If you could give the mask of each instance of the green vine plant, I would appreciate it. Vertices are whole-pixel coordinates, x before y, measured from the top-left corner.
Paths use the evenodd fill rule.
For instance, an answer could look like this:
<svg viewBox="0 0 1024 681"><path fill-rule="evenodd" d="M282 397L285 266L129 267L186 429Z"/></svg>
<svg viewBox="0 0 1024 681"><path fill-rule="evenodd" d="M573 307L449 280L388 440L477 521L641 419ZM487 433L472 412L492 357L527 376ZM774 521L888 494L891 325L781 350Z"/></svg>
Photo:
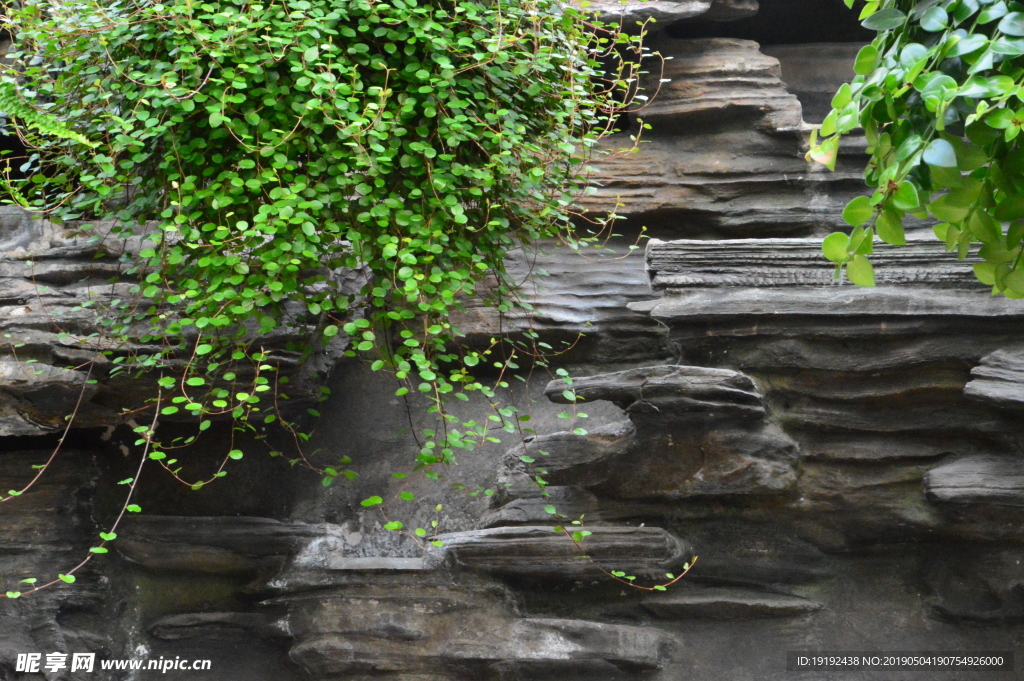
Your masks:
<svg viewBox="0 0 1024 681"><path fill-rule="evenodd" d="M871 157L864 175L874 194L856 198L847 205L842 216L853 228L850 233L832 233L823 243L824 256L836 263L837 280L844 269L851 283L872 287L876 281L870 260L875 236L887 244L906 244L903 222L907 215L938 220L933 233L963 260L972 252L983 261L973 266L977 279L1008 298L1024 298L1024 265L1021 260L1024 231L1024 149L1019 136L1024 122L1024 4L1002 0L873 0L859 4L862 25L880 34L856 56L854 81L842 86L832 102L833 110L812 137L808 158L834 169L842 136L863 128Z"/></svg>
<svg viewBox="0 0 1024 681"><path fill-rule="evenodd" d="M310 434L284 403L289 387L279 357L262 344L270 332L296 339L286 348L306 358L332 343L398 380L397 396L423 395L440 427L420 430L416 467L432 478L456 460L455 452L498 440L498 432L525 434L529 416L501 403L499 392L523 365L545 367L556 351L531 329L479 348L460 342L461 333L448 317L477 294L503 314L529 308L504 266L509 252L548 239L577 251L605 247L615 215L587 223L575 204L590 185L590 161L623 112L638 112L649 95L638 86L641 69L656 59L637 32L597 21L587 10L548 0L218 0L165 4L155 0L74 0L57 4L28 0L5 7L0 25L13 42L0 69L0 107L27 149L25 157L5 161L4 184L12 201L102 245L111 239L142 239L136 258L125 258L120 282L138 282L124 298L92 306L103 332L88 342L109 358L112 371L89 369L91 382L122 374L152 377L158 387L156 399L122 416L136 430L143 463L154 461L179 482L197 490L226 475L228 462L244 457L233 435L278 426L292 438L296 454L287 461L321 475L324 485L355 476L346 457L327 467L303 451ZM191 445L217 418L233 421L232 440L221 464L207 478L185 480L173 450ZM460 422L445 406L480 393L493 411L486 423ZM163 443L157 435L160 420L184 417L196 424L194 435ZM118 519L86 559L104 552L124 514L142 511L133 498L136 474ZM367 284L358 292L345 291L339 272L364 272ZM62 576L23 593L74 580L77 566ZM437 533L437 525L410 533L418 540ZM27 487L0 499L14 501Z"/></svg>

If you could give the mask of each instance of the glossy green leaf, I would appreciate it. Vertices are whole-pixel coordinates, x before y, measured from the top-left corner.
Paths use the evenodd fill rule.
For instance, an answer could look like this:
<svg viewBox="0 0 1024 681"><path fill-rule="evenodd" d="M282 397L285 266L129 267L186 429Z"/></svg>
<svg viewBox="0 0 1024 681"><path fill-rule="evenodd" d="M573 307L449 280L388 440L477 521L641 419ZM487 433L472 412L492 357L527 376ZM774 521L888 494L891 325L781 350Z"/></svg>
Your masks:
<svg viewBox="0 0 1024 681"><path fill-rule="evenodd" d="M951 168L957 167L957 161L955 151L950 143L943 139L934 139L926 148L924 152L923 159L926 163L935 166Z"/></svg>
<svg viewBox="0 0 1024 681"><path fill-rule="evenodd" d="M882 31L894 29L902 26L907 17L902 11L892 8L888 8L877 11L862 22L862 26L868 29L878 31Z"/></svg>
<svg viewBox="0 0 1024 681"><path fill-rule="evenodd" d="M877 48L872 45L866 45L858 52L854 67L854 72L859 75L866 75L871 73L874 69L878 61L879 54Z"/></svg>
<svg viewBox="0 0 1024 681"><path fill-rule="evenodd" d="M949 22L949 18L945 10L940 7L933 7L922 15L919 20L919 24L925 31L936 32L945 30Z"/></svg>
<svg viewBox="0 0 1024 681"><path fill-rule="evenodd" d="M1015 36L1024 36L1024 13L1020 12L1010 12L1001 19L998 25L998 30L1006 35Z"/></svg>
<svg viewBox="0 0 1024 681"><path fill-rule="evenodd" d="M905 180L898 185L898 189L893 195L893 205L900 210L909 211L916 209L920 204L918 192L916 186L911 182Z"/></svg>

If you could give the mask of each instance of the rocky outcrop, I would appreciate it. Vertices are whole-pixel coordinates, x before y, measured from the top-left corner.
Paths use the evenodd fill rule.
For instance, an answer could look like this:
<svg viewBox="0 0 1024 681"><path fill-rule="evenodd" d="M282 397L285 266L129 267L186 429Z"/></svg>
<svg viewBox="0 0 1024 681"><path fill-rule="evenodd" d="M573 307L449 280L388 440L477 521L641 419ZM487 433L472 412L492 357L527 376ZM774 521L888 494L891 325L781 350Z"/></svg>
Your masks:
<svg viewBox="0 0 1024 681"><path fill-rule="evenodd" d="M494 422L493 440L422 476L411 463L422 449L414 434L439 424L354 363L339 363L309 455L325 466L341 460L359 476L330 485L250 449L224 485L194 492L146 470L141 491L145 514L126 519L108 554L95 557L76 582L31 598L0 600L0 678L13 680L17 652L92 651L103 657L210 658L217 681L384 680L409 681L732 680L787 681L785 650L1013 650L1024 632L1024 468L1021 307L977 284L968 268L908 220L909 245L874 253L878 288L860 289L838 280L820 253L820 236L845 226L840 208L862 192L862 141L845 146L834 174L804 161L809 123L823 117L830 94L849 73L859 24L816 26L821 17L847 16L841 2L782 0L743 0L688 0L590 6L608 18L624 16L624 31L653 16L652 47L673 58L645 75L644 90L659 97L621 122L629 128L607 147L628 146L640 118L651 124L636 152L600 158L597 191L583 200L590 212L623 215L604 251L581 255L551 243L513 255L508 265L532 311L503 318L472 300L455 320L469 345L487 343L500 330L533 330L552 350L573 349L549 360L573 378L540 377L546 366L529 364L499 397L517 409L519 433L503 435L487 399L453 404L451 427L463 431ZM0 212L0 312L7 345L0 344L0 477L16 490L35 473L82 395L67 449L32 491L0 505L2 590L77 563L124 498L117 482L134 474L131 429L93 429L122 422L121 409L147 397L145 382L112 375L85 304L124 297L132 282L108 283L138 244L84 240L59 226ZM210 438L174 454L187 466L204 467L241 435L215 424ZM933 669L928 679L954 681L962 671ZM163 681L203 678L202 673L170 670ZM637 243L641 225L653 239Z"/></svg>
<svg viewBox="0 0 1024 681"><path fill-rule="evenodd" d="M965 395L973 399L1007 409L1019 409L1024 407L1024 349L1017 347L1009 347L994 352L982 358L979 364L972 369L970 382L964 388Z"/></svg>
<svg viewBox="0 0 1024 681"><path fill-rule="evenodd" d="M568 541L564 533L547 526L503 527L439 535L438 540L442 542L441 560L448 560L460 568L503 574L541 576L571 579L589 573L593 575L599 568L614 569L640 575L661 575L686 563L694 556L692 549L673 535L660 528L599 526L588 529L589 534L577 543Z"/></svg>
<svg viewBox="0 0 1024 681"><path fill-rule="evenodd" d="M117 306L141 308L151 303L137 291L138 273L131 274L135 257L145 241L136 236L129 237L113 234L112 225L97 223L88 231L39 219L11 205L0 209L0 437L43 435L62 432L72 414L76 428L108 427L126 422L156 394L155 377L132 376L121 363L129 357L163 350L156 341L141 341L149 331L142 324L125 339L108 337L105 329ZM347 346L341 338L307 365L299 366L300 353L287 347L302 339L302 330L311 328L300 323L293 328L284 327L260 340L269 351L269 362L293 380L296 405L318 389L318 381ZM347 291L358 291L363 282L360 272L339 272L339 279ZM238 376L251 374L251 367L239 366ZM170 358L171 366L184 364L184 358Z"/></svg>
<svg viewBox="0 0 1024 681"><path fill-rule="evenodd" d="M798 596L774 594L731 588L712 588L703 589L685 588L673 590L672 594L647 598L643 602L643 607L657 617L670 620L689 619L749 619L791 617L809 614L821 609L823 605Z"/></svg>
<svg viewBox="0 0 1024 681"><path fill-rule="evenodd" d="M988 504L1005 506L1024 507L1024 462L1018 458L1000 458L989 456L977 456L966 458L931 469L925 479L925 487L929 496L936 501L958 504Z"/></svg>

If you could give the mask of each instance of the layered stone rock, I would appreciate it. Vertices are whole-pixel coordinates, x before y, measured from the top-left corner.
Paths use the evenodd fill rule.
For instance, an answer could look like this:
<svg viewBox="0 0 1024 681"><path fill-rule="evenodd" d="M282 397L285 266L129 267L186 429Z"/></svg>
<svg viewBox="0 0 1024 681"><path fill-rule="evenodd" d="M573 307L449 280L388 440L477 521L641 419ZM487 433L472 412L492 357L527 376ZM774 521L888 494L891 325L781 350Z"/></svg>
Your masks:
<svg viewBox="0 0 1024 681"><path fill-rule="evenodd" d="M582 575L596 576L601 570L616 570L642 575L661 575L684 564L694 557L693 550L683 541L661 528L601 526L587 527L588 535L578 542L570 540L566 532L554 531L552 526L517 526L496 528L439 535L438 540L444 544L435 560L447 560L459 568L509 575L519 575L572 579Z"/></svg>
<svg viewBox="0 0 1024 681"><path fill-rule="evenodd" d="M633 144L626 136L609 138L605 147L611 155L595 159L597 191L581 203L595 213L614 212L628 219L618 227L633 231L646 224L658 237L758 236L824 233L841 227L840 211L861 185L862 142L846 141L837 172L831 173L804 160L809 126L804 126L801 103L783 79L779 60L762 52L754 41L726 38L682 40L659 38L651 46L668 60L651 59L641 86L651 101L630 115L651 124L635 153L623 153ZM835 74L825 61L815 88L837 87L846 80L846 68Z"/></svg>
<svg viewBox="0 0 1024 681"><path fill-rule="evenodd" d="M434 678L438 671L453 668L469 673L492 673L507 679L523 673L536 678L599 674L621 679L620 669L651 670L659 668L672 640L654 629L562 618L520 616L505 585L471 574L452 575L432 568L421 559L387 558L345 558L323 548L331 543L331 529L321 526L322 538L308 539L279 575L266 585L276 596L261 602L255 612L196 613L163 617L151 626L151 632L160 639L177 640L226 635L238 630L286 642L290 658L315 679L410 678ZM469 555L464 538L450 536L447 549L463 565ZM321 580L313 585L307 578L315 572ZM482 567L469 558L473 568Z"/></svg>
<svg viewBox="0 0 1024 681"><path fill-rule="evenodd" d="M1024 348L1016 347L1009 347L994 352L982 358L979 364L971 370L971 379L964 388L964 392L967 397L1000 407L1010 409L1019 409L1024 407Z"/></svg>
<svg viewBox="0 0 1024 681"><path fill-rule="evenodd" d="M859 44L815 42L857 38L847 27L807 28L840 4L766 0L756 21L714 23L752 11L749 0L627 4L629 22L657 15L655 48L673 58L647 76L648 93L665 77L660 97L637 115L654 124L636 153L599 160L602 186L584 202L596 214L619 205L615 257L584 258L548 243L540 254L516 254L508 265L516 280L546 270L522 289L534 312L502 319L471 301L457 322L471 343L487 343L501 329L536 329L551 346L578 341L573 354L559 356L574 382L552 382L547 405L535 374L526 394L508 393L536 433L459 455L440 482L423 481L406 467L422 446L389 427L424 427L385 381L375 383L350 366L336 378L322 431L312 442L327 460L350 456L361 477L328 487L268 469L252 496L287 487L287 519L211 517L222 510L207 495L171 503L158 495L162 516L131 519L102 568L117 588L58 592L51 601L0 601L0 677L13 675L13 655L23 650L96 650L108 655L210 656L218 681L452 680L790 679L779 650L1010 650L1019 643L1024 614L1020 574L1022 526L1020 303L995 297L937 243L914 239L903 249L876 249L876 290L836 283L817 238L793 239L846 228L839 214L847 199L862 192L862 141L850 143L834 175L805 162L807 123L820 118ZM77 341L91 333L72 309L119 267L118 249L91 251L56 227L8 216L0 268L6 330L24 346L1 351L0 428L23 436L54 431L84 384L83 424L106 424L113 408L110 381L93 388L74 367L99 351ZM88 506L94 472L86 467L46 488L19 511L0 510L22 532L4 548L18 577L38 565L61 566L84 551L97 527ZM389 517L442 534L426 555L411 538L382 529ZM628 588L596 569L623 571L648 590L678 574L695 553L700 559L665 593ZM59 337L35 302L66 307L75 337ZM480 423L491 406L482 402L452 407L460 421ZM645 254L627 249L643 224L657 237ZM592 533L577 544L553 531L556 525ZM28 270L56 294L40 298ZM929 678L951 681L961 672L932 670ZM563 411L591 413L564 427ZM385 503L366 509L358 503L373 493ZM36 361L27 375L13 354ZM120 609L102 611L101 594Z"/></svg>
<svg viewBox="0 0 1024 681"><path fill-rule="evenodd" d="M642 606L657 617L668 619L710 619L723 620L791 617L810 614L822 608L822 604L797 596L761 592L732 588L679 588L670 594L646 598Z"/></svg>
<svg viewBox="0 0 1024 681"><path fill-rule="evenodd" d="M138 341L148 331L141 326L125 340L107 337L105 322L118 302L132 302L138 307L150 305L136 290L137 275L129 275L134 258L144 243L139 237L120 238L109 233L112 225L97 223L89 234L30 216L18 207L0 207L0 336L0 437L43 435L63 431L71 415L77 428L120 425L156 394L155 377L137 378L117 365L128 356L162 351L159 345ZM319 388L318 382L345 348L343 339L299 368L300 353L286 347L301 338L304 325L290 328L283 328L261 339L270 355L268 361L296 381L293 392L296 399L306 397ZM346 290L357 291L362 284L361 273L342 272L338 274ZM183 365L184 359L171 359L171 365ZM241 366L239 376L252 369Z"/></svg>
<svg viewBox="0 0 1024 681"><path fill-rule="evenodd" d="M1017 457L974 456L965 458L931 469L925 478L925 488L930 498L936 501L957 504L977 504L1020 507L1024 507L1024 461Z"/></svg>

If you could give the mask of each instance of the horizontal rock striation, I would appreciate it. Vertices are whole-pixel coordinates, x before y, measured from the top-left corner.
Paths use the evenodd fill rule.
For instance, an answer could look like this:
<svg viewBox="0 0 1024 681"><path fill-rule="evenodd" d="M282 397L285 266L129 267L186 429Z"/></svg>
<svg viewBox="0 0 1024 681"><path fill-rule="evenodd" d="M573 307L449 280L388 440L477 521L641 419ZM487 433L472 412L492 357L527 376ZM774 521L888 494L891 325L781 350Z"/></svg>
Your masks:
<svg viewBox="0 0 1024 681"><path fill-rule="evenodd" d="M247 513L278 518L225 515L225 498L161 487L147 468L147 515L126 520L109 554L90 563L76 590L62 586L40 599L0 599L0 678L13 678L16 653L95 650L105 657L211 658L215 677L227 681L451 681L789 680L785 650L1014 650L1024 635L1024 444L1020 302L993 297L941 244L917 238L926 223L908 221L909 245L876 249L877 287L868 291L837 281L820 252L820 236L845 226L841 207L863 189L863 140L849 141L833 174L803 160L811 122L820 120L858 49L861 32L856 16L835 0L661 0L591 6L628 30L653 17L651 47L672 58L643 76L644 93L659 96L621 121L625 131L606 148L628 147L641 119L652 124L635 152L599 157L596 191L581 202L592 214L620 214L608 253L579 254L551 243L512 255L508 265L532 311L501 317L473 299L454 321L470 344L489 344L497 332L535 330L554 351L574 342L573 351L554 358L573 380L509 382L522 433L459 455L433 482L408 470L422 446L409 432L435 425L354 364L339 365L321 427L310 444L317 462L343 461L360 476L325 487L313 476L285 476L280 456L252 469L230 468ZM17 489L48 454L34 436L59 433L81 394L76 426L119 424L123 407L149 395L143 381L118 382L99 358L89 307L125 294L132 282L109 283L138 244L92 243L15 211L0 212L0 324L9 335L0 357L0 475ZM0 588L77 563L118 505L103 479L127 466L117 448L75 429L92 446L68 446L66 467L0 510L9 532L0 546ZM478 426L494 406L482 399L452 406L460 430ZM194 446L175 455L190 465L203 463L209 451ZM963 671L930 669L928 679L952 681ZM631 248L644 225L653 238L645 251ZM1017 672L990 672L987 677L1009 681ZM229 451L226 434L210 450Z"/></svg>

